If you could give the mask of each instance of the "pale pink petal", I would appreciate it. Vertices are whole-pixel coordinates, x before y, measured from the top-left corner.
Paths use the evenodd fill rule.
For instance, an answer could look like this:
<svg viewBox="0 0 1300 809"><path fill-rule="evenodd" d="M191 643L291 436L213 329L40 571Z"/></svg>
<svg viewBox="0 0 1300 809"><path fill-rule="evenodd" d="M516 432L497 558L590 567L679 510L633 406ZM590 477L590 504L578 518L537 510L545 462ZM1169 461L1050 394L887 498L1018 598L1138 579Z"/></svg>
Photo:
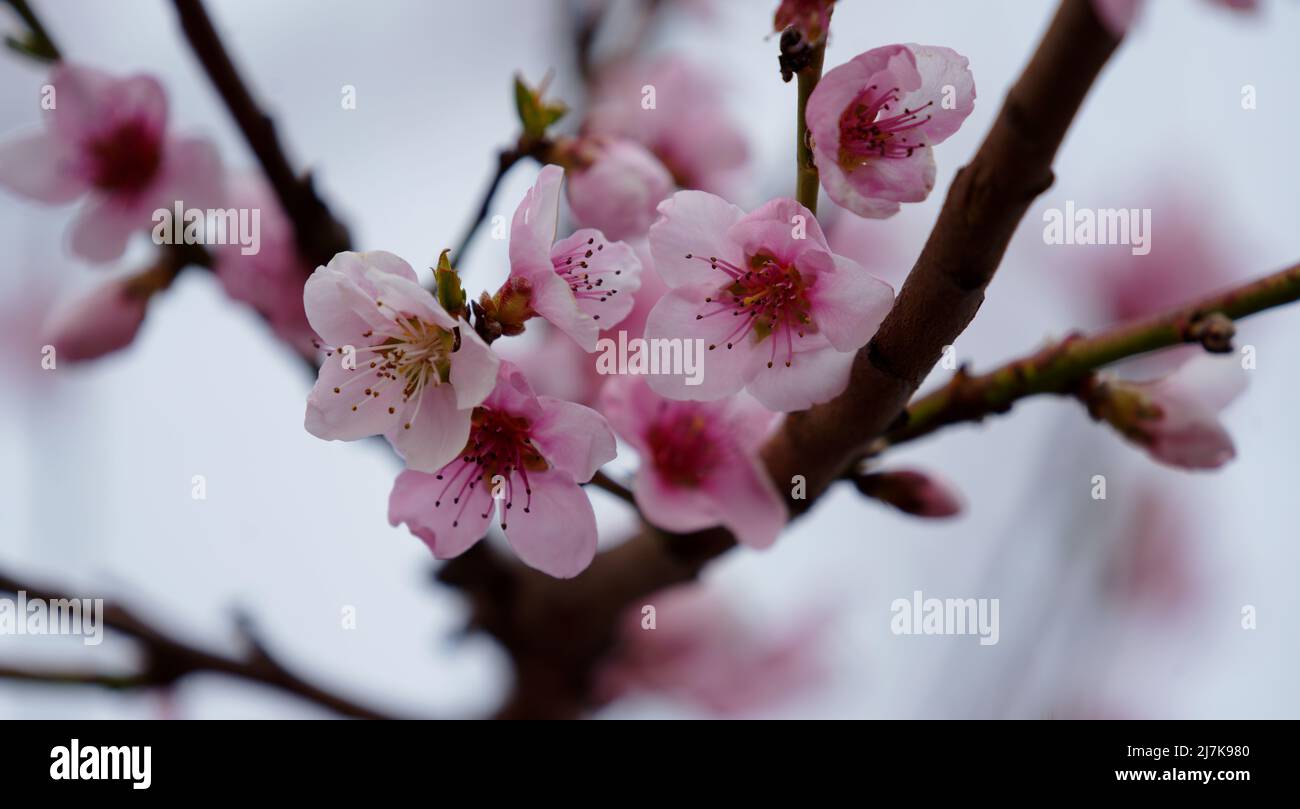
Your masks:
<svg viewBox="0 0 1300 809"><path fill-rule="evenodd" d="M705 283L673 289L658 302L648 317L645 334L647 340L664 339L699 341L691 343L691 350L703 355L700 385L690 385L686 374L656 374L648 376L648 383L653 390L669 399L709 401L736 393L744 386L751 363L749 357L759 351L748 334L732 337L742 321L728 312L700 318L701 314L713 310L705 299L718 293L717 283Z"/></svg>
<svg viewBox="0 0 1300 809"><path fill-rule="evenodd" d="M817 327L835 349L847 352L854 351L866 344L874 334L893 304L893 290L888 284L872 275L851 259L825 252L809 251L801 256L798 266L799 271L810 284L808 296Z"/></svg>
<svg viewBox="0 0 1300 809"><path fill-rule="evenodd" d="M899 202L919 202L925 200L934 186L936 169L932 148L928 146L916 148L910 157L874 159L847 174L848 182L863 197L870 199L878 198ZM853 200L841 201L827 188L828 193L836 202L858 213L849 203Z"/></svg>
<svg viewBox="0 0 1300 809"><path fill-rule="evenodd" d="M210 141L199 138L177 138L167 142L160 171L151 188L151 194L155 196L157 207L171 208L174 201L182 201L187 208L213 208L226 206L226 192L223 169L219 153Z"/></svg>
<svg viewBox="0 0 1300 809"><path fill-rule="evenodd" d="M782 197L771 200L747 214L741 219L737 226L753 222L770 222L785 227L785 238L806 241L808 245L830 250L827 239L815 215L799 202L791 198ZM793 234L800 227L804 236L800 239Z"/></svg>
<svg viewBox="0 0 1300 809"><path fill-rule="evenodd" d="M509 252L511 267L511 274L531 278L534 273L551 271L549 258L558 225L559 195L564 172L560 166L546 165L541 170L533 186L528 190L513 216L510 232Z"/></svg>
<svg viewBox="0 0 1300 809"><path fill-rule="evenodd" d="M721 524L731 531L742 544L759 549L767 548L775 542L788 520L788 513L784 500L774 486L761 462L754 455L737 459L724 470L709 477L704 486L715 502Z"/></svg>
<svg viewBox="0 0 1300 809"><path fill-rule="evenodd" d="M330 346L339 347L350 345L357 347L369 344L369 339L362 335L375 329L377 320L382 325L387 320L379 315L373 298L364 291L353 278L335 268L340 254L326 267L318 267L306 281L303 294L305 312L314 331Z"/></svg>
<svg viewBox="0 0 1300 809"><path fill-rule="evenodd" d="M367 273L367 278L376 295L375 310L400 325L399 317L404 320L416 318L425 323L449 330L456 328L461 322L451 317L432 294L415 281L399 275L386 272L372 265Z"/></svg>
<svg viewBox="0 0 1300 809"><path fill-rule="evenodd" d="M533 276L530 303L532 309L575 341L585 352L595 351L601 325L580 307L569 284L550 267Z"/></svg>
<svg viewBox="0 0 1300 809"><path fill-rule="evenodd" d="M925 113L929 118L928 122L919 128L930 145L940 143L958 130L966 118L973 110L976 93L968 59L950 48L910 44L922 82L919 88L903 96L898 103L905 109L917 110L926 105Z"/></svg>
<svg viewBox="0 0 1300 809"><path fill-rule="evenodd" d="M455 390L457 407L461 409L473 408L483 402L491 392L496 383L499 361L497 356L467 322L459 322L461 345L452 355L449 381Z"/></svg>
<svg viewBox="0 0 1300 809"><path fill-rule="evenodd" d="M549 463L556 468L567 473L580 483L588 482L597 470L615 458L617 454L615 438L604 418L591 408L549 397L539 397L543 415L531 425L531 433L534 444Z"/></svg>
<svg viewBox="0 0 1300 809"><path fill-rule="evenodd" d="M404 459L408 468L426 472L436 472L453 460L465 447L469 438L471 423L471 410L457 408L456 394L451 385L445 385L427 386L407 402L405 408L397 409L397 421L386 434L389 441Z"/></svg>
<svg viewBox="0 0 1300 809"><path fill-rule="evenodd" d="M477 465L456 461L435 475L406 469L397 477L389 498L388 519L393 527L405 523L412 534L424 541L438 560L457 557L486 535L496 506L491 495L491 487L475 479L480 475Z"/></svg>
<svg viewBox="0 0 1300 809"><path fill-rule="evenodd" d="M836 397L847 387L854 354L840 352L828 346L824 348L795 354L789 367L778 361L769 368L764 365L757 369L747 385L747 390L763 405L774 411L787 412L803 410Z"/></svg>
<svg viewBox="0 0 1300 809"><path fill-rule="evenodd" d="M89 190L89 181L77 171L76 153L72 146L43 132L17 138L0 145L0 185L18 194L41 202L53 204L70 202Z"/></svg>
<svg viewBox="0 0 1300 809"><path fill-rule="evenodd" d="M673 484L656 472L647 459L638 470L633 483L634 498L645 519L653 525L663 530L676 533L687 533L701 530L721 524L719 504L716 498L701 488Z"/></svg>
<svg viewBox="0 0 1300 809"><path fill-rule="evenodd" d="M146 214L142 221L138 211L131 207L124 207L119 199L112 197L93 196L82 207L70 228L69 245L73 253L92 263L104 263L116 260L123 255L130 237L135 231L147 229L152 223Z"/></svg>
<svg viewBox="0 0 1300 809"><path fill-rule="evenodd" d="M719 197L700 191L680 191L659 205L660 219L650 229L649 242L656 269L668 287L677 287L716 279L716 272L710 269L708 259L712 256L739 266L746 260L740 246L726 240L723 235L745 215L742 210Z"/></svg>
<svg viewBox="0 0 1300 809"><path fill-rule="evenodd" d="M528 476L531 492L526 498L527 506L521 507L519 493L515 494L513 507L502 516L504 532L511 546L524 562L532 567L557 578L571 578L586 569L594 558L597 542L597 529L594 511L586 494L567 472L552 470Z"/></svg>
<svg viewBox="0 0 1300 809"><path fill-rule="evenodd" d="M632 247L625 242L609 242L598 230L582 229L553 245L550 255L556 269L569 272L566 282L576 297L576 306L602 330L610 329L619 324L633 309L635 292L640 288L642 268L641 261ZM579 262L587 264L582 269L576 266ZM594 342L588 350L594 350Z"/></svg>
<svg viewBox="0 0 1300 809"><path fill-rule="evenodd" d="M644 454L648 448L645 438L645 431L654 421L660 411L660 405L665 401L648 388L645 376L624 375L611 377L601 390L598 400L598 408L613 429L638 452Z"/></svg>
<svg viewBox="0 0 1300 809"><path fill-rule="evenodd" d="M388 432L398 420L403 406L401 384L379 376L365 359L358 358L354 369L344 368L344 355L336 353L321 365L316 383L308 397L305 426L310 433L322 439L349 441Z"/></svg>
<svg viewBox="0 0 1300 809"><path fill-rule="evenodd" d="M896 215L901 209L901 204L896 201L866 195L850 180L849 176L836 164L820 164L820 178L827 195L837 204L861 217L873 219L885 219Z"/></svg>

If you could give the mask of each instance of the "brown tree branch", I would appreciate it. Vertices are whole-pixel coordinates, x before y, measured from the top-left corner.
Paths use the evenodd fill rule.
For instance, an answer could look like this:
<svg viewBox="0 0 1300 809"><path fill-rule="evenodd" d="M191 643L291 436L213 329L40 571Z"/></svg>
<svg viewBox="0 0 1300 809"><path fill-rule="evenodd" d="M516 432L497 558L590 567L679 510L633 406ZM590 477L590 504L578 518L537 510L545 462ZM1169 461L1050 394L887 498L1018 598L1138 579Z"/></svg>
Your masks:
<svg viewBox="0 0 1300 809"><path fill-rule="evenodd" d="M317 194L310 174L299 176L294 172L282 147L272 118L260 109L231 59L200 0L174 0L183 31L193 50L248 143L293 227L300 252L311 267L326 264L335 254L349 249L350 238L346 228L333 214Z"/></svg>
<svg viewBox="0 0 1300 809"><path fill-rule="evenodd" d="M235 656L214 654L174 638L121 605L105 601L102 621L105 627L135 640L143 649L145 662L140 671L121 675L87 671L0 667L0 678L59 684L94 685L118 689L169 687L188 675L199 673L217 673L272 687L319 705L347 717L371 719L393 718L302 680L278 661L253 634L245 622L241 622L241 629L249 647L245 655ZM0 570L0 592L16 593L25 592L28 598L50 602L79 597L23 583Z"/></svg>

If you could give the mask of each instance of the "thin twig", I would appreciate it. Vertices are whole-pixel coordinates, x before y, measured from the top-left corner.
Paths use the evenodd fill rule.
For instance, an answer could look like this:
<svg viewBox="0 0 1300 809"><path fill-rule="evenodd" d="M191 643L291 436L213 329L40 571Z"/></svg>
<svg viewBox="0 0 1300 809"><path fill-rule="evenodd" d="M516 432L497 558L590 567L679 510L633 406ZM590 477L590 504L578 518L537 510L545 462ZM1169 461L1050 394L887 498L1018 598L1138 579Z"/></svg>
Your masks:
<svg viewBox="0 0 1300 809"><path fill-rule="evenodd" d="M633 493L625 486L611 478L603 471L597 471L591 480L590 484L607 492L635 507L637 505Z"/></svg>
<svg viewBox="0 0 1300 809"><path fill-rule="evenodd" d="M952 423L982 420L987 415L1008 412L1017 400L1037 394L1068 394L1091 373L1103 367L1137 355L1185 343L1201 342L1204 338L1198 326L1217 314L1235 320L1300 300L1300 264L1296 265L1164 314L1107 329L1091 336L1072 336L980 376L971 376L960 370L945 386L911 403L905 425L888 433L875 449L880 450L922 437Z"/></svg>
<svg viewBox="0 0 1300 809"><path fill-rule="evenodd" d="M37 52L33 53L24 47L23 50L31 55L58 61L62 60L62 54L41 21L25 0L6 0L28 28ZM11 40L11 44L16 44L17 40Z"/></svg>
<svg viewBox="0 0 1300 809"><path fill-rule="evenodd" d="M273 687L349 717L371 719L393 718L302 680L283 666L245 626L241 628L250 649L239 657L211 653L174 638L120 605L106 601L102 619L105 627L131 638L141 645L145 654L143 670L130 674L118 675L84 671L0 668L0 678L68 684L94 685L120 689L170 686L188 675L198 673L218 673ZM29 599L51 602L80 598L63 593L23 583L0 571L0 592L25 593Z"/></svg>
<svg viewBox="0 0 1300 809"><path fill-rule="evenodd" d="M451 254L451 264L459 268L478 231L488 216L494 196L504 177L514 165L530 153L518 146L500 150L497 156L497 165L494 173L482 196L480 204L472 220L465 230L457 246Z"/></svg>

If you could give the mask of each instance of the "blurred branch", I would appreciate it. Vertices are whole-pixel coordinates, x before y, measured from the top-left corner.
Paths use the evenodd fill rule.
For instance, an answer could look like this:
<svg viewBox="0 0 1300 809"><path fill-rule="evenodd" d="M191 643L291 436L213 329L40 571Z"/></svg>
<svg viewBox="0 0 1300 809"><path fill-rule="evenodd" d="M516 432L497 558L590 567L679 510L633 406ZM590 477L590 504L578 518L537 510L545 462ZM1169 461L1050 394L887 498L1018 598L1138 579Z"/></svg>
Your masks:
<svg viewBox="0 0 1300 809"><path fill-rule="evenodd" d="M604 471L597 471L591 480L589 484L608 492L636 508L636 502L633 494L627 487L609 477Z"/></svg>
<svg viewBox="0 0 1300 809"><path fill-rule="evenodd" d="M62 58L61 53L53 41L43 24L25 0L5 0L14 10L27 27L27 36L21 39L11 36L6 36L6 43L13 49L28 56L44 61L58 61Z"/></svg>
<svg viewBox="0 0 1300 809"><path fill-rule="evenodd" d="M1130 357L1184 343L1203 343L1213 351L1231 350L1231 346L1206 341L1219 339L1202 326L1215 322L1216 314L1231 321L1300 300L1300 264L1296 265L1170 312L1133 323L1116 326L1089 337L1075 334L1028 356L1006 364L986 374L972 377L960 369L945 386L911 403L906 424L886 434L873 448L876 452L921 437L950 424L981 420L988 415L1008 412L1019 398L1040 394L1069 394L1097 369Z"/></svg>
<svg viewBox="0 0 1300 809"><path fill-rule="evenodd" d="M451 263L458 268L479 229L486 220L490 211L492 201L503 178L515 164L534 153L533 149L527 148L522 139L516 146L500 150L497 156L497 165L494 173L482 195L481 202L473 219L466 228L457 246L451 254Z"/></svg>
<svg viewBox="0 0 1300 809"><path fill-rule="evenodd" d="M222 674L269 686L294 695L348 717L371 719L392 718L311 684L297 677L279 662L254 635L246 621L241 621L241 631L249 647L246 653L237 657L213 654L172 637L119 604L105 601L102 619L105 627L131 638L141 645L146 660L141 671L132 674L117 675L88 671L0 667L0 678L71 685L93 685L117 689L168 687L190 674L203 673ZM0 592L14 593L25 592L29 599L40 599L48 602L79 597L22 583L0 571Z"/></svg>
<svg viewBox="0 0 1300 809"><path fill-rule="evenodd" d="M231 59L200 0L174 0L182 28L191 47L239 127L293 226L299 250L311 267L326 264L335 254L349 249L350 239L346 228L333 214L317 194L310 174L299 177L291 167L281 144L272 118L260 109Z"/></svg>

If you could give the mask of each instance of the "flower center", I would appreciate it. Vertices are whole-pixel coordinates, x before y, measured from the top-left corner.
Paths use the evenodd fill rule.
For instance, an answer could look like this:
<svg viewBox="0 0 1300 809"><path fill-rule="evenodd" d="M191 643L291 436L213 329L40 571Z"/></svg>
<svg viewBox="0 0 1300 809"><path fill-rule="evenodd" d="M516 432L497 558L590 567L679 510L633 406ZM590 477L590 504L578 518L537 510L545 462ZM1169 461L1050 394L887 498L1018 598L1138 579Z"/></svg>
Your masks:
<svg viewBox="0 0 1300 809"><path fill-rule="evenodd" d="M589 261L604 249L605 244L598 241L593 237L564 253L551 256L552 264L555 270L568 284L576 300L589 300L602 303L612 296L617 294L617 290L606 287L605 282L608 277L621 275L622 269L593 269ZM600 315L593 315L593 319L600 320Z"/></svg>
<svg viewBox="0 0 1300 809"><path fill-rule="evenodd" d="M459 330L448 330L391 309L395 328L381 343L355 348L356 363L365 363L373 373L358 374L348 382L332 390L338 395L364 381L369 383L362 391L362 398L351 406L354 413L373 398L379 398L385 388L391 385L400 385L403 406L414 398L416 406L403 423L403 429L409 429L419 412L424 389L447 383L450 374L451 356L460 346ZM327 358L344 350L339 347L327 347ZM374 330L370 329L360 335L362 341L374 337ZM388 412L396 415L397 405L389 405ZM376 301L380 309L387 306L381 301Z"/></svg>
<svg viewBox="0 0 1300 809"><path fill-rule="evenodd" d="M925 111L934 104L932 100L916 109L905 108L892 115L888 114L898 106L900 88L893 88L881 93L876 85L870 85L846 109L840 118L840 164L847 167L859 166L876 157L895 158L911 157L915 149L925 144L923 138L913 135L910 140L906 133L927 123L933 117Z"/></svg>
<svg viewBox="0 0 1300 809"><path fill-rule="evenodd" d="M450 496L449 506L459 506L451 526L456 527L470 500L465 496L478 484L488 485L492 490L493 499L502 499L505 504L500 514L502 530L507 527L507 512L512 508L516 487L522 488L525 496L524 513L530 513L532 491L527 474L545 471L550 466L532 442L530 422L525 418L486 407L478 407L472 412L470 437L460 456L460 464L454 470L446 469L436 475L438 480L444 480L445 484L433 506L441 508ZM479 516L485 518L490 514L490 510Z"/></svg>
<svg viewBox="0 0 1300 809"><path fill-rule="evenodd" d="M698 487L719 463L717 444L709 433L709 423L693 403L661 402L659 416L647 430L646 440L650 448L650 461L661 476L677 486Z"/></svg>
<svg viewBox="0 0 1300 809"><path fill-rule="evenodd" d="M686 258L707 261L712 268L726 275L729 281L715 296L704 299L709 307L695 317L697 321L727 313L738 320L738 324L723 342L728 350L742 339L751 336L755 343L772 337L771 355L767 364L770 369L777 359L779 337L784 336L785 366L791 366L793 359L793 336L818 331L811 315L811 306L808 296L808 284L795 266L784 264L767 252L761 252L750 257L746 269L715 257L705 258L688 254ZM707 349L715 350L718 344L710 344Z"/></svg>
<svg viewBox="0 0 1300 809"><path fill-rule="evenodd" d="M89 144L92 181L95 186L104 190L129 192L142 189L154 178L161 161L161 146L159 140L142 121L128 121Z"/></svg>

